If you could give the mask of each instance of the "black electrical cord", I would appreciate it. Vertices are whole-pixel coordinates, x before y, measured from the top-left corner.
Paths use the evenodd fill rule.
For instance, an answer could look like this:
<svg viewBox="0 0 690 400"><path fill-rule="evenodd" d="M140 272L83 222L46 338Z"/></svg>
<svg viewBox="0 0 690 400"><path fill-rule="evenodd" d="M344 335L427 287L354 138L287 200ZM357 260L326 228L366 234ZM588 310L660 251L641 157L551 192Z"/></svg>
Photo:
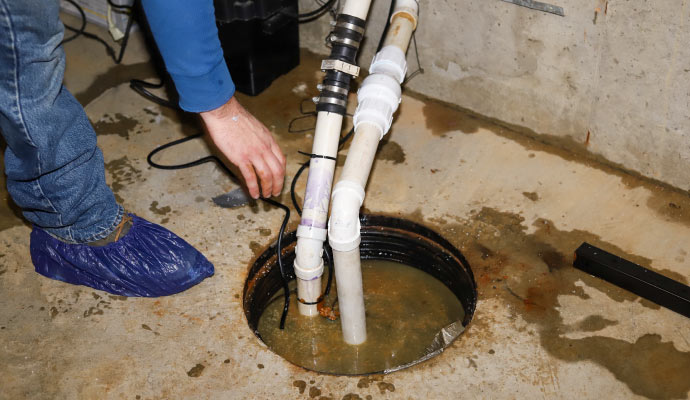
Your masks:
<svg viewBox="0 0 690 400"><path fill-rule="evenodd" d="M94 34L84 31L87 23L85 13L82 7L72 0L66 0L77 9L80 14L82 21L82 26L78 28L63 24L65 28L75 33L74 35L67 39L63 40L62 44L75 39L79 36L83 36L101 43L105 48L106 52L113 60L116 64L120 64L123 58L126 49L134 19L132 13L132 7L123 5L113 5L110 0L107 1L111 6L121 10L126 10L129 15L123 38L121 40L119 53L116 53L115 49L108 44L105 40Z"/></svg>
<svg viewBox="0 0 690 400"><path fill-rule="evenodd" d="M336 0L328 0L328 1L316 9L312 11L300 14L298 14L298 21L300 24L310 22L317 19L327 12L332 7Z"/></svg>
<svg viewBox="0 0 690 400"><path fill-rule="evenodd" d="M67 43L75 39L81 35L84 31L86 27L87 23L86 15L81 7L73 0L65 0L70 4L77 9L80 15L81 19L81 26L73 35L68 38L64 39L61 44Z"/></svg>
<svg viewBox="0 0 690 400"><path fill-rule="evenodd" d="M130 88L139 94L143 97L159 105L166 107L175 109L177 106L173 101L159 97L147 90L147 88L154 88L156 89L161 88L165 85L162 79L160 83L155 84L138 79L131 79L130 82Z"/></svg>

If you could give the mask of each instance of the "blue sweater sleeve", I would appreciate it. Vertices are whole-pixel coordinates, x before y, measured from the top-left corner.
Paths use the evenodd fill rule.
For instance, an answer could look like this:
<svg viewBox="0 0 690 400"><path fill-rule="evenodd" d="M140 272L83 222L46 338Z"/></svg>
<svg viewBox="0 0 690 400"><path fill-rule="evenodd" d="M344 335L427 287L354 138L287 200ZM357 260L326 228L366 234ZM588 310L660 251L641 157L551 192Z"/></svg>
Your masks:
<svg viewBox="0 0 690 400"><path fill-rule="evenodd" d="M234 93L235 87L224 60L215 22L213 0L143 0L142 4L152 32L169 73L173 79L180 98L179 106L186 111L193 112L209 111L220 106L229 100Z"/></svg>

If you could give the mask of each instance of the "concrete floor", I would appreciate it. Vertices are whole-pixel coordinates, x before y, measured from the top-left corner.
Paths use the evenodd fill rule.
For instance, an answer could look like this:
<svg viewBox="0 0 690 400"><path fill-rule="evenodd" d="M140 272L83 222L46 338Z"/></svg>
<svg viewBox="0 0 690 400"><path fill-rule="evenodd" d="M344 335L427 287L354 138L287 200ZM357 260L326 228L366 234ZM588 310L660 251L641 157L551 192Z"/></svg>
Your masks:
<svg viewBox="0 0 690 400"><path fill-rule="evenodd" d="M154 147L198 130L200 125L146 101L128 88L128 79L154 77L140 40L134 40L122 66L113 66L97 44L80 38L67 45L68 63L67 85L83 103L98 132L106 163L107 180L127 209L168 227L196 246L216 265L216 275L182 294L158 299L125 298L45 279L34 272L29 257L29 226L19 218L2 186L0 220L0 398L58 399L295 398L331 399L564 398L687 398L690 387L690 320L572 268L572 252L585 240L685 283L690 280L690 198L684 194L575 157L433 101L406 92L393 129L381 147L367 190L366 211L407 217L437 230L464 252L473 268L480 295L474 320L464 334L442 355L418 366L386 376L344 377L320 375L295 367L267 349L248 328L242 309L242 293L246 272L257 254L275 239L283 212L257 205L225 210L214 205L209 198L238 187L213 164L177 172L150 169L144 157ZM296 150L310 150L312 135L287 133L288 120L299 115L299 101L315 94L318 59L305 51L301 67L276 81L261 97L239 99L272 129L288 157L288 180L303 160ZM207 153L208 147L200 141L161 156L160 162L181 162ZM303 194L305 179L297 187ZM280 200L289 203L287 192Z"/></svg>

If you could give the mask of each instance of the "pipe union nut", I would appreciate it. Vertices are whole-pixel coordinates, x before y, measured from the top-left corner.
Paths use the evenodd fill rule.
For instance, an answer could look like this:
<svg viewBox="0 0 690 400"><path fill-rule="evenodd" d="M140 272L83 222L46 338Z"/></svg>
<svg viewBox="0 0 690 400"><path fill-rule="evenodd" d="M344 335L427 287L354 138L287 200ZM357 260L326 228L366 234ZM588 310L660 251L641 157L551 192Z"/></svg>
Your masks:
<svg viewBox="0 0 690 400"><path fill-rule="evenodd" d="M369 68L370 74L386 74L391 76L397 80L400 84L404 81L407 71L407 66L405 54L399 47L393 45L389 45L382 48L375 56Z"/></svg>
<svg viewBox="0 0 690 400"><path fill-rule="evenodd" d="M381 138L387 133L390 128L394 112L396 111L401 100L401 89L399 83L391 76L384 74L373 74L366 78L358 92L358 105L353 118L354 125L356 131L359 124L366 122L371 124L379 128L381 134Z"/></svg>

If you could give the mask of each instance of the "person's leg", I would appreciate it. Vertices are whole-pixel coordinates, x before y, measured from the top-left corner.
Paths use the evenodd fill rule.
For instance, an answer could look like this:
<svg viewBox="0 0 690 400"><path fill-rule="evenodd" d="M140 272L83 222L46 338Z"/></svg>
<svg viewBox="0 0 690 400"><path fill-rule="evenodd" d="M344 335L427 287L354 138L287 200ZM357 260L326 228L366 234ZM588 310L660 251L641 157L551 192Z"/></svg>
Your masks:
<svg viewBox="0 0 690 400"><path fill-rule="evenodd" d="M62 85L65 57L61 46L63 27L59 19L59 2L55 0L0 0L0 119L0 130L7 143L5 166L8 190L12 198L22 209L23 214L34 226L31 238L31 257L37 272L48 277L76 284L81 284L119 294L135 296L160 296L182 291L213 274L213 266L189 244L164 228L135 217L130 230L116 242L94 247L87 244L109 236L124 219L122 207L118 205L110 188L106 185L103 156L96 144L96 135L82 107Z"/></svg>
<svg viewBox="0 0 690 400"><path fill-rule="evenodd" d="M62 84L65 62L64 53L60 43L63 37L63 27L59 19L59 2L52 0L0 0L0 67L0 128L7 143L5 158L8 191L29 221L68 243L84 243L103 238L113 231L122 217L122 208L117 204L112 192L105 182L103 156L96 144L96 135L81 106Z"/></svg>

